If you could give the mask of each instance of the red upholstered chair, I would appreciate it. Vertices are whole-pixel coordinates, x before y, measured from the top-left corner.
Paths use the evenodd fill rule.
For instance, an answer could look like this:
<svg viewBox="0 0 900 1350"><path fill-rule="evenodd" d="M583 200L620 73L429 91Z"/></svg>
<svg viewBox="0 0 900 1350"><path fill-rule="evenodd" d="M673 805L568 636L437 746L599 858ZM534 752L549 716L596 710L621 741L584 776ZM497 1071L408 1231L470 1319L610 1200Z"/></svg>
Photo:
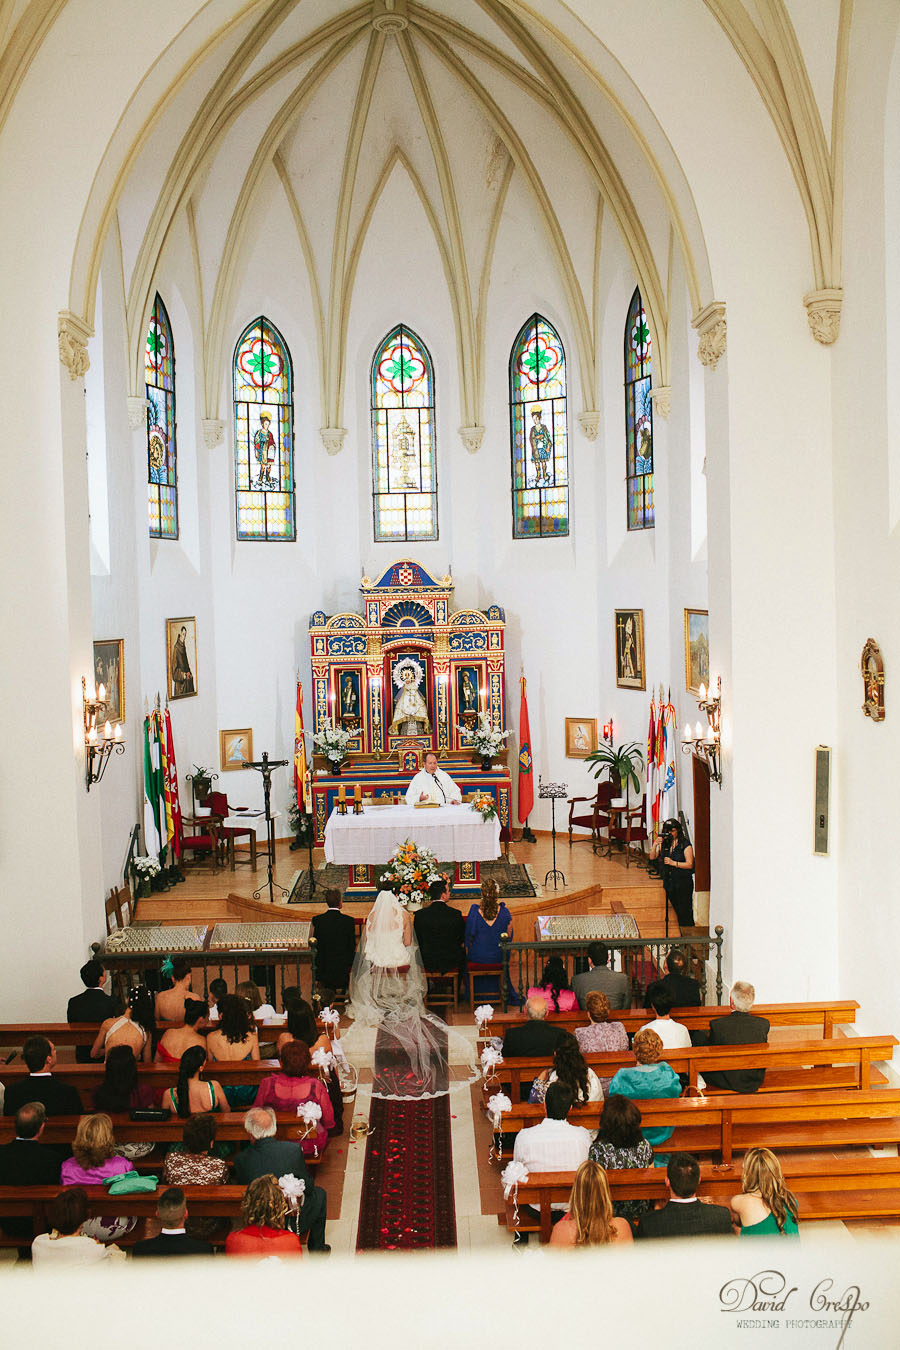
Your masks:
<svg viewBox="0 0 900 1350"><path fill-rule="evenodd" d="M235 870L236 863L235 848L235 840L245 838L249 839L249 858L244 860L249 861L252 869L257 870L257 838L255 829L249 827L227 827L223 822L231 813L226 793L212 791L204 801L203 805L209 808L212 814L218 820L218 834L219 842L226 850L230 870Z"/></svg>
<svg viewBox="0 0 900 1350"><path fill-rule="evenodd" d="M639 863L649 864L643 847L650 837L646 829L645 814L645 796L639 802L630 806L628 810L622 813L621 824L612 826L609 831L610 839L624 845L626 867L630 867L632 843L638 843Z"/></svg>
<svg viewBox="0 0 900 1350"><path fill-rule="evenodd" d="M208 858L213 872L217 870L217 855L219 844L218 833L219 827L215 816L211 815L207 817L186 817L183 822L182 853L182 866L199 865ZM186 855L189 851L193 856L189 863Z"/></svg>
<svg viewBox="0 0 900 1350"><path fill-rule="evenodd" d="M568 799L569 807L568 832L570 847L573 842L572 833L573 827L577 826L591 830L591 844L596 853L601 831L609 831L610 819L606 809L615 794L613 786L606 780L599 784L594 797L575 797ZM581 806L576 815L577 804L590 804Z"/></svg>

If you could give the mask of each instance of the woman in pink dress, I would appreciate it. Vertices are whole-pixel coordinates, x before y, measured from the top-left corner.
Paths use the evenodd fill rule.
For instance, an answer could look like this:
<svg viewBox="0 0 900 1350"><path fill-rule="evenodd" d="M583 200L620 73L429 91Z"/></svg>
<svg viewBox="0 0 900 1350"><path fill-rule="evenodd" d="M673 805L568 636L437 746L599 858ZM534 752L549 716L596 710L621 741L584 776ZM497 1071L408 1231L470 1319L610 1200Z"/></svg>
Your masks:
<svg viewBox="0 0 900 1350"><path fill-rule="evenodd" d="M561 958L555 955L546 962L541 979L540 985L529 988L526 997L540 996L546 999L549 1012L565 1012L578 1010L577 997L571 988L565 966Z"/></svg>
<svg viewBox="0 0 900 1350"><path fill-rule="evenodd" d="M316 1125L300 1143L304 1154L322 1153L328 1142L328 1132L334 1125L333 1108L325 1085L311 1073L311 1057L309 1047L303 1041L291 1041L285 1044L281 1052L281 1072L264 1079L259 1088L254 1105L269 1107L277 1112L296 1112L297 1107L306 1102L316 1102L321 1108L322 1114Z"/></svg>

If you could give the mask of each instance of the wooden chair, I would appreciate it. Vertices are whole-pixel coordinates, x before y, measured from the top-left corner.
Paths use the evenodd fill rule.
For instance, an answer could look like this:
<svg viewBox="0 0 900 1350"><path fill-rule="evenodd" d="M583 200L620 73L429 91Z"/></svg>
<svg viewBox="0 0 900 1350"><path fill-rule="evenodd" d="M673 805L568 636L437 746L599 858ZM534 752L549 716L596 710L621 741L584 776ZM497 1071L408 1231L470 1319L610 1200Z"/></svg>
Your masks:
<svg viewBox="0 0 900 1350"><path fill-rule="evenodd" d="M425 1001L429 1006L438 1007L450 1007L458 1011L459 995L459 971L442 972L426 970L427 990ZM447 986L441 989L440 985ZM437 984L437 988L432 987Z"/></svg>
<svg viewBox="0 0 900 1350"><path fill-rule="evenodd" d="M114 887L110 892L105 902L106 931L108 936L119 928L123 927L122 918L119 901L119 893Z"/></svg>
<svg viewBox="0 0 900 1350"><path fill-rule="evenodd" d="M477 995L479 999L494 997L499 1000L504 1001L503 983L504 975L504 968L502 963L496 964L477 964L467 966L467 977L470 1009L474 1009L475 1003L474 983L477 978L488 977L496 981L496 993L491 991Z"/></svg>
<svg viewBox="0 0 900 1350"><path fill-rule="evenodd" d="M186 867L194 865L200 866L203 860L208 858L213 872L217 870L218 837L219 829L216 818L211 815L209 817L187 818L183 821L184 833L182 840L182 865ZM189 863L186 855L189 851L194 855Z"/></svg>
<svg viewBox="0 0 900 1350"><path fill-rule="evenodd" d="M610 818L606 810L614 795L614 788L607 780L599 784L594 797L574 797L568 799L569 807L568 832L570 847L573 843L572 832L574 826L590 829L592 849L596 852L601 830L610 831ZM590 810L585 807L576 815L576 806L582 803L590 803Z"/></svg>
<svg viewBox="0 0 900 1350"><path fill-rule="evenodd" d="M626 869L630 866L631 856L631 846L633 842L639 844L639 864L650 866L644 848L650 837L646 828L645 817L645 797L642 797L639 803L630 807L623 814L619 826L610 826L609 831L610 840L624 844Z"/></svg>
<svg viewBox="0 0 900 1350"><path fill-rule="evenodd" d="M134 910L134 902L132 894L128 887L122 887L117 891L117 895L122 925L126 927L132 923Z"/></svg>
<svg viewBox="0 0 900 1350"><path fill-rule="evenodd" d="M257 871L257 837L255 829L251 827L233 827L224 825L224 821L232 812L224 792L211 792L203 803L217 820L219 844L224 847L230 870L236 870L235 840L246 838L249 842L249 857L240 859L249 862L252 870Z"/></svg>

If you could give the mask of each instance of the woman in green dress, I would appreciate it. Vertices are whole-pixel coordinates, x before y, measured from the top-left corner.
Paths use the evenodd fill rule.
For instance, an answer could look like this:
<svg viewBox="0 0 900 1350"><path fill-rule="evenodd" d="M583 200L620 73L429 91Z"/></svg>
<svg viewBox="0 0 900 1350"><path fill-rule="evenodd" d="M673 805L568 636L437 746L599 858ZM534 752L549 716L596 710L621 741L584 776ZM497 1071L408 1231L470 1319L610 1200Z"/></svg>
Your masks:
<svg viewBox="0 0 900 1350"><path fill-rule="evenodd" d="M731 1198L730 1205L734 1222L741 1236L796 1236L798 1232L798 1206L796 1198L786 1186L780 1164L776 1156L768 1148L750 1148L745 1155L742 1170L742 1191Z"/></svg>

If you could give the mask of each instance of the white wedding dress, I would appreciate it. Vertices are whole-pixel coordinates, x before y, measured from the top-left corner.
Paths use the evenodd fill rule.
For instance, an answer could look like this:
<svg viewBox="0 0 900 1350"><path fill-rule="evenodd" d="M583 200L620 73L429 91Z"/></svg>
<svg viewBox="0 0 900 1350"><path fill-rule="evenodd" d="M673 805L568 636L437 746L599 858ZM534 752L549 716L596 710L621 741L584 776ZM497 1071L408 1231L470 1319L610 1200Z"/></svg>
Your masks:
<svg viewBox="0 0 900 1350"><path fill-rule="evenodd" d="M478 1077L474 1043L448 1028L442 1020L424 1008L427 984L416 938L411 931L408 946L403 939L403 911L393 892L381 891L370 913L350 976L348 1013L355 1021L342 1040L346 1053L365 1052L363 1028L377 1028L372 1096L400 1099L444 1096L452 1087L466 1085ZM450 1063L466 1065L466 1079L451 1081Z"/></svg>

